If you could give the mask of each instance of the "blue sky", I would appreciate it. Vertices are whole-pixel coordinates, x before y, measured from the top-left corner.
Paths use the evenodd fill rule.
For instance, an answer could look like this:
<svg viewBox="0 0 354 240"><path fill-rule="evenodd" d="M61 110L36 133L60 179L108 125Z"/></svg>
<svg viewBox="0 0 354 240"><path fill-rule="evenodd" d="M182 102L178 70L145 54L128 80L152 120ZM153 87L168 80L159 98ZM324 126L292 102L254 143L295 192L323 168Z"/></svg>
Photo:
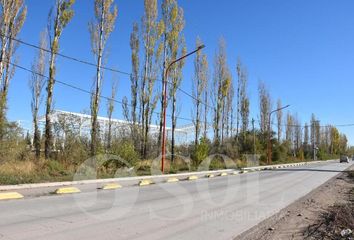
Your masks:
<svg viewBox="0 0 354 240"><path fill-rule="evenodd" d="M271 93L274 104L279 97L284 104L291 104L290 111L298 114L302 122L309 121L311 113L315 113L323 124L337 124L354 123L354 113L351 108L354 101L354 1L350 0L270 0L266 1L244 0L180 0L179 4L184 8L186 21L185 34L188 50L195 49L195 38L199 35L206 45L205 53L209 56L209 64L213 66L213 57L217 48L218 39L223 36L227 45L228 62L234 76L237 57L240 57L249 70L249 83L248 92L251 98L251 116L258 120L258 106L257 87L260 80L266 83ZM143 0L116 0L119 10L116 27L109 40L109 53L108 65L129 72L131 71L129 40L133 22L140 21L143 14ZM75 0L75 16L63 33L59 52L89 61L94 61L90 48L90 40L87 26L93 15L93 0ZM12 120L23 120L30 128L30 94L28 86L29 73L18 69L10 85L8 118ZM48 12L54 0L27 0L28 16L20 35L21 39L27 42L38 44L40 32L46 27ZM58 58L57 79L90 90L96 70L92 67ZM56 84L55 89L55 108L70 111L81 111L89 109L89 95ZM17 52L20 65L29 68L35 53L34 49L21 45ZM191 118L192 100L179 93L180 117ZM193 57L186 62L182 88L191 92L191 81L193 74ZM119 83L117 99L122 99L125 95L129 97L129 77L122 75L117 75ZM109 95L109 89L112 73L106 72L103 95ZM348 135L351 144L354 144L354 127L339 129ZM121 107L117 106L114 116L122 119ZM103 101L100 115L106 115L105 101ZM189 124L191 122L180 120L179 125Z"/></svg>

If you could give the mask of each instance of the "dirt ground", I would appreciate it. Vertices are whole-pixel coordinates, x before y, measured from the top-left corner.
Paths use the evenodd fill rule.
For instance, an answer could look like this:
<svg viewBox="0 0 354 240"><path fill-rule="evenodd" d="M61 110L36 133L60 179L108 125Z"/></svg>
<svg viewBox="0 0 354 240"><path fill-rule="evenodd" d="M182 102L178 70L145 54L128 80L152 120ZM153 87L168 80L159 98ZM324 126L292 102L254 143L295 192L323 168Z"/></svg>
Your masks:
<svg viewBox="0 0 354 240"><path fill-rule="evenodd" d="M354 215L353 203L354 185L354 180L348 176L348 173L341 173L310 193L282 210L277 214L267 219L256 226L235 238L235 240L255 240L260 239L264 240L311 239L354 239L352 235L346 238L338 238L338 236L328 235L329 231L345 228L342 224L333 223L333 219L337 221L336 217L339 211L343 211L352 216ZM349 225L354 223L352 218ZM338 209L338 206L342 206L342 209ZM354 170L352 166L350 170Z"/></svg>

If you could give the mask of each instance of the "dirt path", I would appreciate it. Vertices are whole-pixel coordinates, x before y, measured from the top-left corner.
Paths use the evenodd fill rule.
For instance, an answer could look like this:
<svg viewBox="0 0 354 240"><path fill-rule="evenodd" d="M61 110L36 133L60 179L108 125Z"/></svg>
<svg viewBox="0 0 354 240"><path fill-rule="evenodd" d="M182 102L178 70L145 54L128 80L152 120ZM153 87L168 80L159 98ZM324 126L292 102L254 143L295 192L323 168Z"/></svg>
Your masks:
<svg viewBox="0 0 354 240"><path fill-rule="evenodd" d="M266 220L235 238L235 240L255 240L259 239L268 240L304 239L307 237L308 229L319 222L322 215L335 205L342 204L348 204L350 192L354 187L354 181L348 177L348 173L341 173L294 203L282 210L277 214ZM350 169L353 170L354 166Z"/></svg>

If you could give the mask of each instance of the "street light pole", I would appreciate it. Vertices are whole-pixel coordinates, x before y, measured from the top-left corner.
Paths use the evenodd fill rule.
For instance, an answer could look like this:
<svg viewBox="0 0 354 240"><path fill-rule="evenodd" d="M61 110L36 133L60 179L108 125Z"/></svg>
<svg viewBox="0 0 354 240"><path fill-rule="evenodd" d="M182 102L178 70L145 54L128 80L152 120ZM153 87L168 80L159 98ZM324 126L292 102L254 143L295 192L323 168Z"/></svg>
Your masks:
<svg viewBox="0 0 354 240"><path fill-rule="evenodd" d="M252 119L252 125L253 139L253 153L254 157L256 153L256 144L255 129L255 121L253 117Z"/></svg>
<svg viewBox="0 0 354 240"><path fill-rule="evenodd" d="M268 154L267 163L268 165L271 164L271 150L272 152L271 147L272 147L271 144L271 115L276 112L280 111L286 108L290 107L290 105L287 105L285 106L272 111L269 113L268 124L268 145L267 150L268 148Z"/></svg>
<svg viewBox="0 0 354 240"><path fill-rule="evenodd" d="M165 73L164 82L163 99L164 97L163 104L163 121L162 140L162 144L161 149L162 147L162 154L161 169L162 175L164 172L164 164L166 157L166 118L167 98L167 84L168 74L171 67L171 66L180 61L195 53L199 51L205 47L205 45L201 45L195 50L171 62L166 69Z"/></svg>

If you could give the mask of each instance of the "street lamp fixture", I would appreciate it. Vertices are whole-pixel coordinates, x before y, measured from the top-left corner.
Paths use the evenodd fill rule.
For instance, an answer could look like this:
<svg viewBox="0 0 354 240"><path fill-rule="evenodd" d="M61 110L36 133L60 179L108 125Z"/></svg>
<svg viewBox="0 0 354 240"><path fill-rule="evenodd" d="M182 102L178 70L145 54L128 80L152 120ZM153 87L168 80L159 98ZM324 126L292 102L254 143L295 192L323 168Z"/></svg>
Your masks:
<svg viewBox="0 0 354 240"><path fill-rule="evenodd" d="M290 107L290 105L286 105L286 106L278 108L279 109L274 110L269 113L268 124L268 148L267 146L268 151L268 155L267 162L268 165L271 164L272 145L271 144L271 115L276 112L280 111L286 108Z"/></svg>
<svg viewBox="0 0 354 240"><path fill-rule="evenodd" d="M167 98L167 84L168 74L171 67L173 65L178 62L203 49L204 47L205 49L205 45L200 45L202 46L199 46L193 51L171 62L166 69L165 73L164 82L163 99L164 97L163 104L163 123L162 140L162 144L161 149L162 147L162 154L161 169L162 175L164 172L164 164L166 157L166 118Z"/></svg>

